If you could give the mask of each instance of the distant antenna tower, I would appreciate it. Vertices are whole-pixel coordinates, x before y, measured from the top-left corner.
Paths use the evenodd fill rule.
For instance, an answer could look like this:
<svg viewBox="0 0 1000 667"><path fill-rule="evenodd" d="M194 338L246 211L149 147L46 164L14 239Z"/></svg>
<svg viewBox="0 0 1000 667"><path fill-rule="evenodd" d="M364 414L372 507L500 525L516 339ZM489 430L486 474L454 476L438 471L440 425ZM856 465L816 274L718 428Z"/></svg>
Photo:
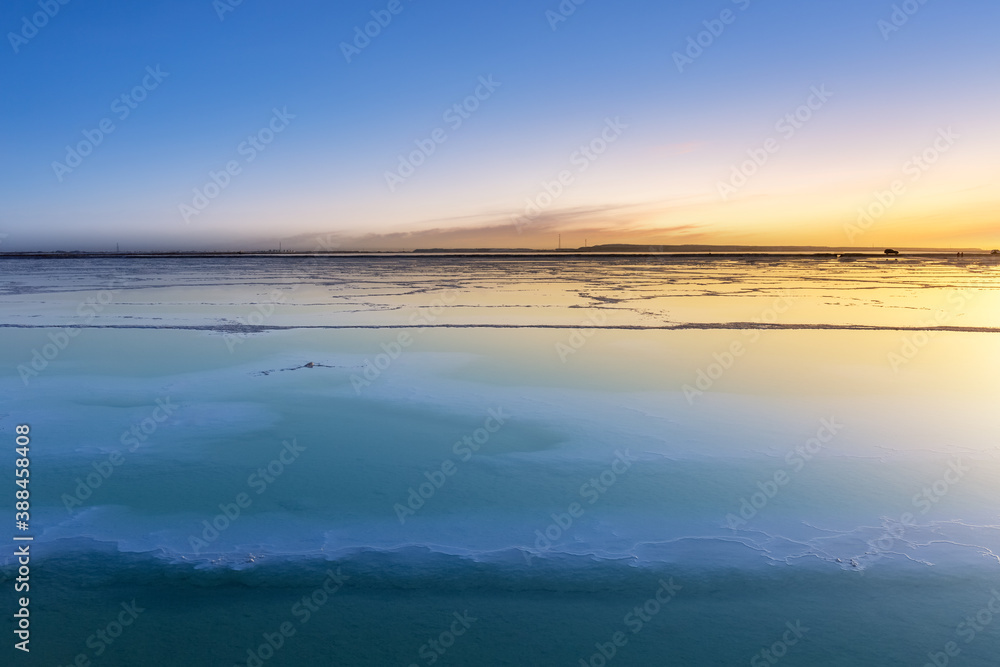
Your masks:
<svg viewBox="0 0 1000 667"><path fill-rule="evenodd" d="M559 234L558 237L558 244L557 248L561 250L561 234Z"/></svg>

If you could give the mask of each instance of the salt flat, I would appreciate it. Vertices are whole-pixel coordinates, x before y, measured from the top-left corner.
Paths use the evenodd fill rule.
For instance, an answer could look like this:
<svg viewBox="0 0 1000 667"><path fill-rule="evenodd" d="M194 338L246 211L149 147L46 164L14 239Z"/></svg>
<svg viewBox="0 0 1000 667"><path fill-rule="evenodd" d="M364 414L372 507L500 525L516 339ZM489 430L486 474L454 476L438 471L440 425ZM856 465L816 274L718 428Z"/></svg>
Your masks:
<svg viewBox="0 0 1000 667"><path fill-rule="evenodd" d="M344 664L426 664L419 648L465 610L477 619L446 657L454 664L473 664L486 648L499 664L579 664L618 630L628 633L615 664L744 664L797 621L809 628L793 654L801 665L918 663L949 641L959 641L968 664L988 664L1000 646L992 629L963 635L963 619L987 606L1000 566L1000 458L993 413L1000 390L996 264L933 259L859 261L631 258L615 259L352 258L348 261L278 258L246 260L5 261L1 267L3 429L32 424L39 625L60 623L64 636L47 644L45 658L64 665L121 600L140 599L153 632L123 636L122 650L139 661L152 660L168 641L192 664L245 664L266 631L287 616L299 632L268 664L303 664L334 646ZM324 583L330 567L348 577L343 587L306 622L292 612L295 601ZM223 616L232 620L208 657L180 643ZM625 615L655 596L662 579L681 588L636 630Z"/></svg>

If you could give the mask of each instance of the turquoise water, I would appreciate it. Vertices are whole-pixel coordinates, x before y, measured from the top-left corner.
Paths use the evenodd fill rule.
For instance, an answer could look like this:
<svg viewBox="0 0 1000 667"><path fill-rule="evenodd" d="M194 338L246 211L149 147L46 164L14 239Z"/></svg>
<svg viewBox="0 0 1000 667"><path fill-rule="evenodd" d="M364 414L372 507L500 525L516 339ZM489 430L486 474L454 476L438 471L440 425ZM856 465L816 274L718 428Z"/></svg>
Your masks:
<svg viewBox="0 0 1000 667"><path fill-rule="evenodd" d="M994 418L1000 361L992 331L939 331L900 367L890 358L913 332L802 327L776 330L559 327L482 328L278 329L234 333L223 325L187 331L171 320L214 298L221 313L265 312L266 270L253 300L209 267L197 283L171 289L170 316L124 290L90 326L142 317L158 328L84 328L26 384L18 370L95 288L73 295L12 275L7 299L35 301L40 327L2 328L3 434L13 441L13 424L32 425L31 657L4 647L19 663L69 665L79 658L107 665L756 665L920 665L947 657L951 664L994 665L1000 648L1000 552L1000 459ZM447 290L477 290L456 274L448 285L424 285L395 316L400 323ZM287 320L315 307L324 278L304 285L281 304ZM956 285L951 275L937 295L892 296L929 314ZM568 302L534 317L538 325L595 315ZM996 280L990 272L964 278L989 303ZM715 363L728 366L707 386L696 378ZM510 269L495 291L525 279L528 271ZM431 325L473 317L458 305ZM800 311L822 321L821 294ZM13 588L14 562L5 556L2 587ZM724 354L736 341L747 348L729 363ZM13 489L13 465L3 468L5 485ZM502 301L540 300L517 291ZM738 320L720 304L718 322ZM358 284L337 282L336 291L360 289ZM373 321L385 311L367 301ZM990 315L969 311L987 328ZM4 613L9 638L15 619Z"/></svg>

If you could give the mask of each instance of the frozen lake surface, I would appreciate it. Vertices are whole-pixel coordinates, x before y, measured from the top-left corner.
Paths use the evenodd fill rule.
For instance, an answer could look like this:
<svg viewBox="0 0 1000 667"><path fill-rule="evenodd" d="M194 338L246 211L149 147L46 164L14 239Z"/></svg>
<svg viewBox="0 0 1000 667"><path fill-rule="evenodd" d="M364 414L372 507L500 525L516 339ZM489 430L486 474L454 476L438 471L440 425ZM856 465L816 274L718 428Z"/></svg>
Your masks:
<svg viewBox="0 0 1000 667"><path fill-rule="evenodd" d="M994 415L1000 388L1000 264L992 258L883 258L485 257L283 257L8 260L0 261L1 429L12 444L14 424L31 424L34 624L48 634L34 658L61 665L97 651L86 640L133 598L147 611L100 657L103 665L161 664L166 650L181 664L520 665L768 665L763 649L790 665L923 665L953 641L966 665L992 665L1000 651L1000 622L976 614L1000 605L1000 444ZM295 631L265 660L259 647L285 620ZM306 615L295 604L325 586L330 598ZM4 578L16 577L12 558L4 556ZM13 466L4 467L4 482L13 489Z"/></svg>

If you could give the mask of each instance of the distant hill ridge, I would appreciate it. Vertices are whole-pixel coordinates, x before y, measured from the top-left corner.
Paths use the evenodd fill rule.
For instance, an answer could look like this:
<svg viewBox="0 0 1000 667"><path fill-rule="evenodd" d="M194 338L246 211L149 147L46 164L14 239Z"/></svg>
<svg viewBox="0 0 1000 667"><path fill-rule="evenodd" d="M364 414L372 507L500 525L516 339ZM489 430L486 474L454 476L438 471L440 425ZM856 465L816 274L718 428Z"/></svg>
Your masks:
<svg viewBox="0 0 1000 667"><path fill-rule="evenodd" d="M439 248L414 249L413 253L527 253L550 252L613 252L618 253L627 252L643 253L654 252L675 253L694 252L777 252L838 253L848 252L857 253L883 253L883 248L860 247L792 246L717 245L697 244L673 245L623 244L602 244L592 246L543 250L519 248ZM899 247L897 250L911 252L988 252L978 248L943 248Z"/></svg>

